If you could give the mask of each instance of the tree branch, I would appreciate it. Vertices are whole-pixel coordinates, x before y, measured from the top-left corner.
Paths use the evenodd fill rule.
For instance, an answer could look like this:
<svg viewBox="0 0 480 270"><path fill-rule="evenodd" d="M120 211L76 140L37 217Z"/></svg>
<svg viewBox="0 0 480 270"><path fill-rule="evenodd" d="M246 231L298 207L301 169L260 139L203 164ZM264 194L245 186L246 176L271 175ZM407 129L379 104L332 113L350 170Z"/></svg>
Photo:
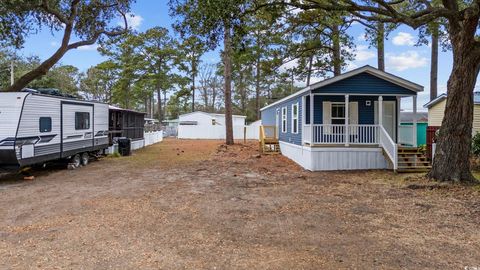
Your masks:
<svg viewBox="0 0 480 270"><path fill-rule="evenodd" d="M398 12L393 6L403 2L403 0L399 0L391 2L387 2L380 0L371 0L379 5L379 6L362 5L352 0L344 0L339 3L338 1L330 0L325 1L313 0L306 0L302 2L294 2L282 0L283 1L274 1L256 6L255 9L260 9L265 7L278 6L291 6L306 10L318 9L335 12L348 12L361 19L368 21L374 21L388 23L403 23L415 28L417 28L440 17L451 18L459 18L461 15L458 10L453 10L442 7L427 7L421 10L408 15ZM455 1L453 0L443 0L446 1Z"/></svg>
<svg viewBox="0 0 480 270"><path fill-rule="evenodd" d="M60 12L58 10L52 9L49 5L48 0L43 0L41 4L38 7L44 10L48 13L52 15L61 22L65 24L69 23L68 22L68 19Z"/></svg>

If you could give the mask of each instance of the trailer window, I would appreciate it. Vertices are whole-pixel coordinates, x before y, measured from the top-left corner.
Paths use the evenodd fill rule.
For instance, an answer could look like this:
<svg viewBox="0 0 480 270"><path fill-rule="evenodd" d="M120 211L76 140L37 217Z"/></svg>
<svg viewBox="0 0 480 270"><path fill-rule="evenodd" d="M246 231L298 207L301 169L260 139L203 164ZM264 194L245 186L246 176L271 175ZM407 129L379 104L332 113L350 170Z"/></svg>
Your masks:
<svg viewBox="0 0 480 270"><path fill-rule="evenodd" d="M51 117L40 117L39 122L39 131L42 133L47 132L51 132L52 128L52 121Z"/></svg>
<svg viewBox="0 0 480 270"><path fill-rule="evenodd" d="M85 130L90 128L90 113L86 112L76 112L75 115L75 129L78 130Z"/></svg>

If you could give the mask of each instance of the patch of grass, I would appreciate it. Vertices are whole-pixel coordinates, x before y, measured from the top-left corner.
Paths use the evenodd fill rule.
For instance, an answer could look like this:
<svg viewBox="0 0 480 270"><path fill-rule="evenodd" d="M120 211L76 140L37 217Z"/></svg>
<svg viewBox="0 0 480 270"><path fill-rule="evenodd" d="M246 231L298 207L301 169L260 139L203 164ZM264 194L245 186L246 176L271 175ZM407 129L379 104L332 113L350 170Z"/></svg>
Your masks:
<svg viewBox="0 0 480 270"><path fill-rule="evenodd" d="M112 154L110 154L106 157L112 158L116 158L121 157L121 156L119 152L115 152Z"/></svg>
<svg viewBox="0 0 480 270"><path fill-rule="evenodd" d="M476 191L474 192L479 192L480 194L480 184L476 184L478 185L474 185L472 188L472 190Z"/></svg>
<svg viewBox="0 0 480 270"><path fill-rule="evenodd" d="M473 170L475 171L472 171L473 176L478 180L480 179L480 171Z"/></svg>

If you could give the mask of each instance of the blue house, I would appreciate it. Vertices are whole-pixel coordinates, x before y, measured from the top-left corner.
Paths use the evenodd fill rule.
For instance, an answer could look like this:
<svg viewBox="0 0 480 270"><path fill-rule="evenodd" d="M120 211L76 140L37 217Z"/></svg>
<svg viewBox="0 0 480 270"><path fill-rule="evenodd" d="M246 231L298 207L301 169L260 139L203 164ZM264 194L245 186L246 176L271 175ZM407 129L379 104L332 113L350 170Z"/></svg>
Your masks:
<svg viewBox="0 0 480 270"><path fill-rule="evenodd" d="M412 98L413 111L416 115L417 101L417 93L423 91L422 86L369 66L365 66L343 74L311 85L293 94L266 106L261 109L262 123L263 127L275 127L274 135L278 141L282 154L291 159L306 169L314 171L323 170L388 169L397 170L398 166L399 136L398 127L400 123L400 107L402 98ZM416 123L413 123L412 136L416 137Z"/></svg>

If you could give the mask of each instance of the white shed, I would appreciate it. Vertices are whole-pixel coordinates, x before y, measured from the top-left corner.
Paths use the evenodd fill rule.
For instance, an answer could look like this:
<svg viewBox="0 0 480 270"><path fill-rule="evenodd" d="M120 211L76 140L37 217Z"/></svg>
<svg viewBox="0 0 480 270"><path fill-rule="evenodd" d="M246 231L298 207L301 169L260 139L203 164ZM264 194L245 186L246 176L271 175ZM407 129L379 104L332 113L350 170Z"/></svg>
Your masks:
<svg viewBox="0 0 480 270"><path fill-rule="evenodd" d="M199 111L185 114L179 116L178 138L183 139L225 139L226 135L225 126L225 115L223 114L207 113ZM237 115L233 115L232 119L233 123L233 127L234 139L244 139L244 129L246 116Z"/></svg>

